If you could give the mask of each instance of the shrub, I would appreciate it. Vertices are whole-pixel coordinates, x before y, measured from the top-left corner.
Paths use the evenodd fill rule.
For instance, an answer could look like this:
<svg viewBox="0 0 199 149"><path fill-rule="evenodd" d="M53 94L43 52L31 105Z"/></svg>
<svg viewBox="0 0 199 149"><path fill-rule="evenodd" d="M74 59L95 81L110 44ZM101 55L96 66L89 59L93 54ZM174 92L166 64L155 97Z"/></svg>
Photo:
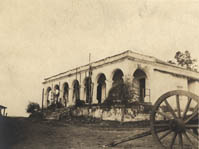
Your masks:
<svg viewBox="0 0 199 149"><path fill-rule="evenodd" d="M84 106L85 105L85 101L78 99L80 100L77 100L75 105L78 107Z"/></svg>
<svg viewBox="0 0 199 149"><path fill-rule="evenodd" d="M30 114L29 118L36 120L42 120L44 116L42 112L35 112L31 114Z"/></svg>
<svg viewBox="0 0 199 149"><path fill-rule="evenodd" d="M143 113L150 113L152 111L153 105L143 105L144 109L143 108Z"/></svg>
<svg viewBox="0 0 199 149"><path fill-rule="evenodd" d="M40 105L39 104L34 102L30 102L27 107L26 112L29 113L33 114L34 113L39 111L40 109Z"/></svg>
<svg viewBox="0 0 199 149"><path fill-rule="evenodd" d="M50 110L55 110L56 108L56 104L53 102L46 108Z"/></svg>
<svg viewBox="0 0 199 149"><path fill-rule="evenodd" d="M57 108L61 108L64 107L62 103L60 102L53 102L46 108L53 111Z"/></svg>
<svg viewBox="0 0 199 149"><path fill-rule="evenodd" d="M127 81L120 83L112 87L109 92L108 96L104 102L104 104L108 106L115 105L128 105L128 104L133 102L134 98L134 92L133 88L132 83L130 83L127 79Z"/></svg>
<svg viewBox="0 0 199 149"><path fill-rule="evenodd" d="M57 102L56 104L57 108L61 108L64 107L62 103L61 102Z"/></svg>

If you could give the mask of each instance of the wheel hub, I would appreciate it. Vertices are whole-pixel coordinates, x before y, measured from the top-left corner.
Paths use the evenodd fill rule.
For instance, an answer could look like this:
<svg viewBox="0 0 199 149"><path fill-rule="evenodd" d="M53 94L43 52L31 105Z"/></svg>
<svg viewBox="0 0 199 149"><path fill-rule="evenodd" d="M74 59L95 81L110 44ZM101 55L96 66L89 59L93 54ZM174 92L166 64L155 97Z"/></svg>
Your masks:
<svg viewBox="0 0 199 149"><path fill-rule="evenodd" d="M172 120L170 123L170 129L178 133L180 132L184 132L185 130L185 125L183 121L184 120L178 119L174 119L176 120Z"/></svg>

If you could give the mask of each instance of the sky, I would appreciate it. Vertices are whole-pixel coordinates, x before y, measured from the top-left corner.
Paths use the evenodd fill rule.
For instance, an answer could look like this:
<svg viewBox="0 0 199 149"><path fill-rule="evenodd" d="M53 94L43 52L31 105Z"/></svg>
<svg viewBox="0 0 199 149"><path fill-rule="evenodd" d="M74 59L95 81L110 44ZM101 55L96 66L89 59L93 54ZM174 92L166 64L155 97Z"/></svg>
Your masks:
<svg viewBox="0 0 199 149"><path fill-rule="evenodd" d="M166 61L172 59L177 51L190 51L193 58L199 59L199 1L195 0L86 0L82 1L78 0L27 0L1 0L0 3L0 91L0 104L8 107L7 112L9 116L27 116L25 111L28 103L31 101L37 102L41 104L42 90L42 81L45 78L88 63L89 52L91 54L91 61L95 61L103 58L129 50L148 55L153 56Z"/></svg>

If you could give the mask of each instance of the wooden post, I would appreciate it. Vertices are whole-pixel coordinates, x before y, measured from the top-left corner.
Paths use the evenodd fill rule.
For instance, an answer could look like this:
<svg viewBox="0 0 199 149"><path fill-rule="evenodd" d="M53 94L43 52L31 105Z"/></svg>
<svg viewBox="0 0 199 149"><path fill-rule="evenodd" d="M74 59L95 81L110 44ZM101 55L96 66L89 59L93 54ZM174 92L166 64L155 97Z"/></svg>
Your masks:
<svg viewBox="0 0 199 149"><path fill-rule="evenodd" d="M5 107L4 109L3 116L5 116Z"/></svg>
<svg viewBox="0 0 199 149"><path fill-rule="evenodd" d="M149 131L148 129L148 131L138 134L124 138L115 140L112 142L108 144L102 146L105 147L113 147L119 144L129 141L134 140L140 138L142 138L148 136L152 134L150 129ZM155 131L158 132L156 133L162 132L166 130L168 130L168 128L163 128Z"/></svg>
<svg viewBox="0 0 199 149"><path fill-rule="evenodd" d="M91 53L89 53L89 78L88 82L89 80L88 84L89 96L88 94L89 98L88 96L89 100L89 105L91 105L92 101L92 74L91 61Z"/></svg>
<svg viewBox="0 0 199 149"><path fill-rule="evenodd" d="M60 95L61 97L61 92L60 81L59 84L59 96L57 96L57 102L58 104L60 97L61 99ZM61 103L61 100L60 101Z"/></svg>
<svg viewBox="0 0 199 149"><path fill-rule="evenodd" d="M42 111L43 113L43 108L44 96L44 87L42 90Z"/></svg>

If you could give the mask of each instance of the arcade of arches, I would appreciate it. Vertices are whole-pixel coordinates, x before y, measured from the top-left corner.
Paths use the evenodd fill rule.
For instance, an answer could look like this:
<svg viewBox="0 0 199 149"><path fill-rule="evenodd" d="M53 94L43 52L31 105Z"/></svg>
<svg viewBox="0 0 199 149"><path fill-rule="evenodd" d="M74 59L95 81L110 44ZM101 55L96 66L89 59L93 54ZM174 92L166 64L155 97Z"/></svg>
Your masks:
<svg viewBox="0 0 199 149"><path fill-rule="evenodd" d="M78 100L84 100L86 104L87 103L99 103L97 104L103 103L108 95L109 90L114 86L120 83L123 83L125 79L124 78L125 75L121 69L117 69L112 72L111 79L110 77L108 81L105 73L99 73L94 81L91 78L87 77L83 80L83 84L80 84L80 80L76 79L70 84L69 82L65 81L62 85L58 84L47 87L45 94L46 96L47 106L54 102L60 102L66 107L74 104ZM139 96L139 100L144 103L144 99L146 95L146 81L147 77L146 73L142 70L141 69L137 69L131 76L130 80L132 80L133 86L134 86L136 90L136 94Z"/></svg>

